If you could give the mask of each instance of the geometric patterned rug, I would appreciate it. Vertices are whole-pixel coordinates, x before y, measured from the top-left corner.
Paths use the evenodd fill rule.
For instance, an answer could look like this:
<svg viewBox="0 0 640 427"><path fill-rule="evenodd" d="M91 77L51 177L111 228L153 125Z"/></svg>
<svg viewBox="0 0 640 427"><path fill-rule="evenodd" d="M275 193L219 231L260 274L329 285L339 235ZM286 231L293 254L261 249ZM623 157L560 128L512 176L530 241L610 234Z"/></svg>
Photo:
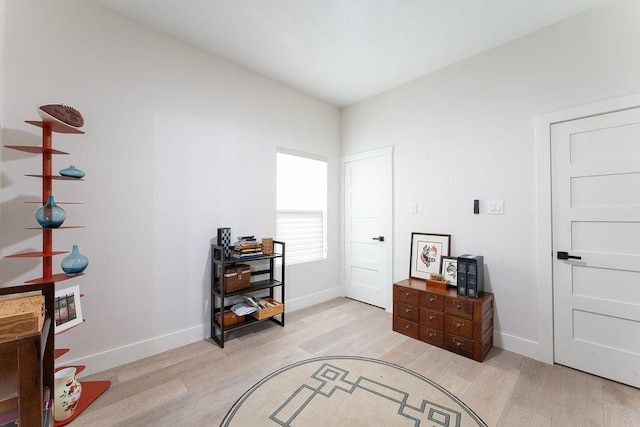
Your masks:
<svg viewBox="0 0 640 427"><path fill-rule="evenodd" d="M267 376L248 390L232 407L222 421L221 426L302 426L306 427L325 426L395 426L429 427L436 426L448 427L487 426L478 416L454 395L427 378L400 366L374 359L346 356L310 358L287 366Z"/></svg>

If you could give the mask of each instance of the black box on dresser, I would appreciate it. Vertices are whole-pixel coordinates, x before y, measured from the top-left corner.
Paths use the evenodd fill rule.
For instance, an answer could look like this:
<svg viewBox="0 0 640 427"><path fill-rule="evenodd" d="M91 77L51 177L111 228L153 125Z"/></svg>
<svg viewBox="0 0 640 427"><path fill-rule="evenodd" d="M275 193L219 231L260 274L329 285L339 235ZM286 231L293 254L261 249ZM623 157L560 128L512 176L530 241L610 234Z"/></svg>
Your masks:
<svg viewBox="0 0 640 427"><path fill-rule="evenodd" d="M457 294L463 296L468 296L472 298L478 298L484 292L484 282L483 278L484 274L484 259L482 255L463 254L457 258Z"/></svg>

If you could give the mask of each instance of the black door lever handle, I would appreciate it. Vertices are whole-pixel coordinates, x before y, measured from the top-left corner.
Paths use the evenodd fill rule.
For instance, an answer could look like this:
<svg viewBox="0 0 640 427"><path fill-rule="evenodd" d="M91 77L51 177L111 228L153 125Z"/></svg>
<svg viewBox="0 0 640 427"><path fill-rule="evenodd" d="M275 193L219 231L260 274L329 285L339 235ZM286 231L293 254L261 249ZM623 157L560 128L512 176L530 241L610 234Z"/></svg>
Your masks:
<svg viewBox="0 0 640 427"><path fill-rule="evenodd" d="M562 251L558 251L557 254L557 259L562 260L575 259L580 260L582 256L578 256L570 255L566 252Z"/></svg>
<svg viewBox="0 0 640 427"><path fill-rule="evenodd" d="M384 236L377 236L379 237L374 237L373 240L377 240L381 242L385 241L384 240Z"/></svg>

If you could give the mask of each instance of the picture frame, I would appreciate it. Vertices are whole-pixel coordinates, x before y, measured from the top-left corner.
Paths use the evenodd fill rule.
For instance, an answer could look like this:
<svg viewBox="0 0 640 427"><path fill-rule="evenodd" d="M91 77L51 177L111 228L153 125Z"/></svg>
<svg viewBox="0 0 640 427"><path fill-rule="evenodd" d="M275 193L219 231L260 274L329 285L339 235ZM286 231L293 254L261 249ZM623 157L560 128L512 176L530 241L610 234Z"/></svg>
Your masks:
<svg viewBox="0 0 640 427"><path fill-rule="evenodd" d="M54 305L55 334L69 329L80 324L84 321L82 314L80 289L78 285L59 290L55 292Z"/></svg>
<svg viewBox="0 0 640 427"><path fill-rule="evenodd" d="M441 261L442 256L449 256L450 252L450 243L451 235L447 234L426 233L412 232L411 239L410 264L410 278L421 279L425 279L429 278L431 273L440 273Z"/></svg>
<svg viewBox="0 0 640 427"><path fill-rule="evenodd" d="M444 275L445 281L448 286L457 286L457 257L447 256L441 256L441 274Z"/></svg>

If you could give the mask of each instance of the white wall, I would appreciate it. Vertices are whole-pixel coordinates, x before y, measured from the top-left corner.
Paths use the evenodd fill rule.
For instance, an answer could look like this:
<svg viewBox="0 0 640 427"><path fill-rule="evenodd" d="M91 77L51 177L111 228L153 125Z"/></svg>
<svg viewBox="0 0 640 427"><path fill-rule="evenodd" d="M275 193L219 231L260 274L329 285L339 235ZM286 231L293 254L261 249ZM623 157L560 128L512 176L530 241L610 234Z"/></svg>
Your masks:
<svg viewBox="0 0 640 427"><path fill-rule="evenodd" d="M533 119L540 114L640 91L640 2L618 0L461 62L350 107L343 110L343 155L394 144L394 281L407 278L411 231L452 234L452 253L457 256L465 251L485 255L487 287L496 296L495 341L498 346L534 357L539 357L539 343L537 288L545 284L536 283L536 173ZM488 200L504 200L504 215L487 215ZM473 215L473 199L481 199L481 214ZM418 215L409 214L410 204L418 202Z"/></svg>
<svg viewBox="0 0 640 427"><path fill-rule="evenodd" d="M3 134L5 144L40 144L40 130L23 122L38 119L36 108L40 103L63 102L78 108L85 118L84 135L54 135L54 147L72 154L54 157L54 172L72 164L88 173L84 182L54 182L54 195L58 201L82 201L83 205L65 205L68 225L86 225L85 229L55 230L54 249L67 251L75 242L90 261L86 276L56 284L57 289L80 284L85 324L55 338L58 346L72 349L59 363L87 363L87 374L204 338L208 333L210 256L209 245L218 227L231 227L234 236L253 234L259 237L275 235L275 148L281 146L325 156L329 161L329 224L339 224L339 109L143 27L91 3L78 0L10 0L6 2L6 19ZM34 225L33 213L37 205L22 202L39 199L40 181L23 175L40 170L40 157L3 149L0 237L2 256L41 247L39 232L23 229ZM334 226L329 233L329 258L322 262L287 267L287 305L290 310L339 294L339 228ZM0 260L0 284L17 284L41 274L40 260ZM62 256L53 259L57 272Z"/></svg>
<svg viewBox="0 0 640 427"><path fill-rule="evenodd" d="M4 50L5 28L5 1L0 2L0 130L3 128L4 94ZM4 150L0 150L0 200L2 200L2 164L1 162ZM0 131L0 147L3 145L3 132ZM1 220L1 208L0 210L0 222Z"/></svg>

